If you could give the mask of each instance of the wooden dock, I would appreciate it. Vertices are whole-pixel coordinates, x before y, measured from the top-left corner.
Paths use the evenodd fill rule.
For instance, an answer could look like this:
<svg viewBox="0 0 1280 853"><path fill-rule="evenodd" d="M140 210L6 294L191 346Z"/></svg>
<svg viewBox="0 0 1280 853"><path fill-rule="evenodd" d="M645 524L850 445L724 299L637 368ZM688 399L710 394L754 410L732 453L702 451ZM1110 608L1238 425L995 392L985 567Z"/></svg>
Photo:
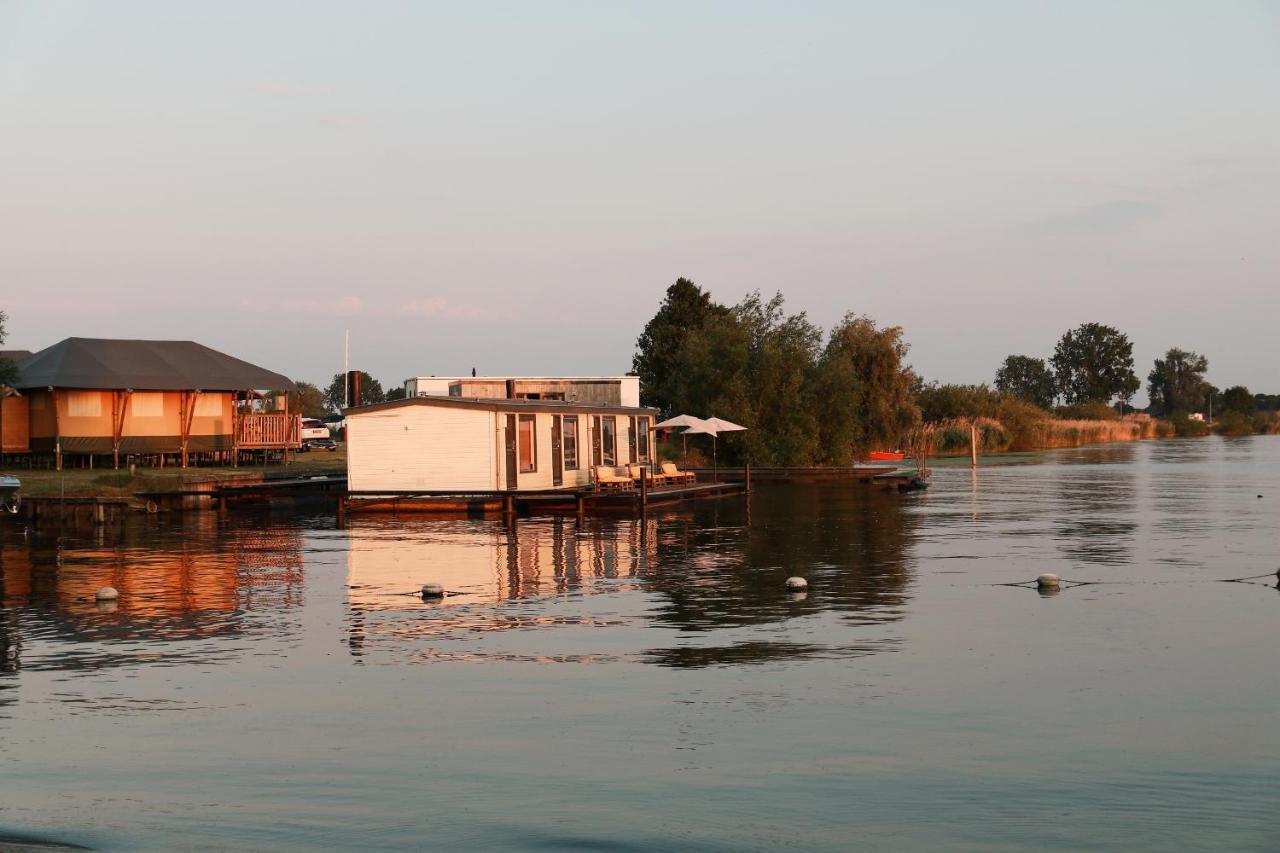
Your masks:
<svg viewBox="0 0 1280 853"><path fill-rule="evenodd" d="M589 514L623 512L637 513L654 506L665 506L696 499L718 498L744 494L750 490L747 483L703 482L693 484L613 491L579 488L520 491L433 492L429 491L386 493L348 492L342 503L346 512L423 513L454 513L474 515L503 514Z"/></svg>
<svg viewBox="0 0 1280 853"><path fill-rule="evenodd" d="M748 467L690 468L700 478L736 483L745 481L749 475L750 480L787 481L810 481L851 480L861 482L873 482L877 476L894 473L903 466L895 463L867 464L844 467Z"/></svg>

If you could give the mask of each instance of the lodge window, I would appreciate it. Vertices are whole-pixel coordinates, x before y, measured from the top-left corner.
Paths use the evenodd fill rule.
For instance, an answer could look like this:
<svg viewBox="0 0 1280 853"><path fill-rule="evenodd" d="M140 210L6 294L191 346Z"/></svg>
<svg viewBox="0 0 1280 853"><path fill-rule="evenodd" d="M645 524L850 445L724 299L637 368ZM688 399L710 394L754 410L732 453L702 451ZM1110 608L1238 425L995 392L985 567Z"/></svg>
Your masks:
<svg viewBox="0 0 1280 853"><path fill-rule="evenodd" d="M637 418L637 440L638 456L637 461L642 462L648 462L650 458L649 444L650 440L649 427L650 420L648 416Z"/></svg>
<svg viewBox="0 0 1280 853"><path fill-rule="evenodd" d="M591 420L592 465L597 466L602 465L602 444L601 435L602 429L600 416L593 416Z"/></svg>
<svg viewBox="0 0 1280 853"><path fill-rule="evenodd" d="M576 470L578 466L578 418L575 414L563 417L563 430L562 439L564 467L568 470Z"/></svg>
<svg viewBox="0 0 1280 853"><path fill-rule="evenodd" d="M521 473L537 472L537 465L535 415L520 415L518 421L518 468Z"/></svg>
<svg viewBox="0 0 1280 853"><path fill-rule="evenodd" d="M617 453L616 418L612 416L606 416L601 418L602 429L601 433L602 455L603 459L602 464L606 466L617 466Z"/></svg>

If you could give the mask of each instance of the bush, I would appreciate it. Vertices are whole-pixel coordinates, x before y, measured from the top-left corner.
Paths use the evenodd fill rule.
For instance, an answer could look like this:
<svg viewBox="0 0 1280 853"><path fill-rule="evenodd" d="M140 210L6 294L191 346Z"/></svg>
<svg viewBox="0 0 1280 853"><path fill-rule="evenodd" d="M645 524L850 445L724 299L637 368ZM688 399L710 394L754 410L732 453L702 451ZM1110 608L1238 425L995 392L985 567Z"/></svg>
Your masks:
<svg viewBox="0 0 1280 853"><path fill-rule="evenodd" d="M1118 420L1122 415L1104 401L1095 400L1073 405L1059 407L1056 411L1058 417L1065 420Z"/></svg>
<svg viewBox="0 0 1280 853"><path fill-rule="evenodd" d="M1185 415L1177 415L1171 419L1174 435L1181 437L1191 437L1204 436L1210 433L1210 426L1202 421L1191 419Z"/></svg>
<svg viewBox="0 0 1280 853"><path fill-rule="evenodd" d="M1263 426L1262 422L1255 424L1254 418L1237 411L1228 411L1220 416L1215 426L1217 432L1222 435L1233 436L1251 435L1260 431L1259 427Z"/></svg>

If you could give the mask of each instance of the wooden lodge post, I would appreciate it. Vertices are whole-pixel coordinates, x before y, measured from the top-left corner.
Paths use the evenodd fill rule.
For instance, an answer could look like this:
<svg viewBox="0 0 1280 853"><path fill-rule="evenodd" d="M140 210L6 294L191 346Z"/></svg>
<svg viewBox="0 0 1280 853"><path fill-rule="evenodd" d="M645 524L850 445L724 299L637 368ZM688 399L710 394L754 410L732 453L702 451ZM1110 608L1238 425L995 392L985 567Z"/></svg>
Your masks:
<svg viewBox="0 0 1280 853"><path fill-rule="evenodd" d="M51 395L54 413L55 427L55 469L62 472L63 464L61 441L60 416L58 410L58 391L54 388L49 388Z"/></svg>
<svg viewBox="0 0 1280 853"><path fill-rule="evenodd" d="M647 470L643 467L640 468L640 489L641 503L642 507L647 506L648 498L648 481Z"/></svg>

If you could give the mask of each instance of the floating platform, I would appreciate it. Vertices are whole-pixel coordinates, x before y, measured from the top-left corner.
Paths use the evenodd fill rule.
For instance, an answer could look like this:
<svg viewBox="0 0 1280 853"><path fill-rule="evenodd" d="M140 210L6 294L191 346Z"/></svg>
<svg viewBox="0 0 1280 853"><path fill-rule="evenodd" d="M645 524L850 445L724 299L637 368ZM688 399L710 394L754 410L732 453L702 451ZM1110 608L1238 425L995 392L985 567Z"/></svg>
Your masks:
<svg viewBox="0 0 1280 853"><path fill-rule="evenodd" d="M880 475L891 474L901 469L901 465L892 463L877 464L862 464L844 467L749 467L750 480L789 481L809 481L848 480L870 482ZM743 467L721 467L717 468L690 468L698 477L733 483L742 482L747 479L747 469Z"/></svg>
<svg viewBox="0 0 1280 853"><path fill-rule="evenodd" d="M426 513L466 514L470 515L563 513L576 514L619 512L639 513L649 507L669 505L691 500L727 497L745 494L748 490L746 483L705 482L685 485L626 490L562 489L532 491L460 492L348 493L342 504L347 512Z"/></svg>

